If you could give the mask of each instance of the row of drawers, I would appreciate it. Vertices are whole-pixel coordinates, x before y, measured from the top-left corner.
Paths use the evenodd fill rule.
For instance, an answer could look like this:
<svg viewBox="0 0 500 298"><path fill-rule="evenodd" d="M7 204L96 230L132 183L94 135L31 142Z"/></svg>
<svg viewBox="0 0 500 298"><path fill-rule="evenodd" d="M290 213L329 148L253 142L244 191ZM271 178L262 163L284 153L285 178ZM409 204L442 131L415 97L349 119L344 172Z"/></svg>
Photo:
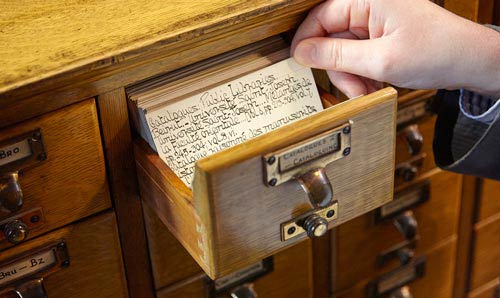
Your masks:
<svg viewBox="0 0 500 298"><path fill-rule="evenodd" d="M1 130L0 135L0 199L0 297L51 297L128 297L121 251L114 212L110 211L111 205L95 101L90 99Z"/></svg>

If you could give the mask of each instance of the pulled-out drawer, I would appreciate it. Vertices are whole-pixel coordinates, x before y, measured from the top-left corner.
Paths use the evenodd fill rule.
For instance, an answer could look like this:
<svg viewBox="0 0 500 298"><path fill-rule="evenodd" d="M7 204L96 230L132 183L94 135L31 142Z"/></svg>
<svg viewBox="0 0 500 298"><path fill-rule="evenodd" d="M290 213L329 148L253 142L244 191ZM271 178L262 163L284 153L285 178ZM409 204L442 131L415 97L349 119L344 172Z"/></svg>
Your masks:
<svg viewBox="0 0 500 298"><path fill-rule="evenodd" d="M471 284L470 289L473 290L495 279L500 277L500 213L499 213L475 225L474 232L474 242L471 273Z"/></svg>
<svg viewBox="0 0 500 298"><path fill-rule="evenodd" d="M455 253L456 249L456 237L452 237L445 240L432 249L417 257L412 261L393 270L372 278L360 282L348 290L341 291L333 295L334 298L376 298L391 297L438 298L451 298L453 285Z"/></svg>
<svg viewBox="0 0 500 298"><path fill-rule="evenodd" d="M111 207L106 177L105 167L95 101L90 99L13 126L0 130L0 231L0 249L36 236Z"/></svg>
<svg viewBox="0 0 500 298"><path fill-rule="evenodd" d="M128 297L122 261L122 257L115 218L113 212L108 212L65 227L2 252L0 256L0 297L4 298L19 297L38 297L63 298L70 297L89 298Z"/></svg>
<svg viewBox="0 0 500 298"><path fill-rule="evenodd" d="M217 278L267 257L306 238L322 235L326 230L376 208L392 200L394 164L396 97L394 89L388 88L369 95L341 103L307 118L255 138L200 160L196 164L193 190L189 189L143 141L136 140L135 152L141 196L155 211L163 222L210 277Z"/></svg>
<svg viewBox="0 0 500 298"><path fill-rule="evenodd" d="M443 239L453 235L457 233L461 190L462 176L436 169L418 178L413 185L396 190L393 201L369 214L357 218L339 227L337 231L337 241L335 250L337 267L336 289L345 290L361 280L378 275L399 266L400 262L407 262L416 251L427 250Z"/></svg>
<svg viewBox="0 0 500 298"><path fill-rule="evenodd" d="M214 291L214 282L210 280L205 276L196 276L181 283L161 290L157 292L157 298L226 298L239 297L282 298L296 297L305 298L312 298L313 294L312 277L312 248L311 241L306 241L273 256L263 262L270 264L262 274L249 280L245 277L251 275L250 270L245 270L240 273L231 275L231 278L225 277L223 279L226 284L239 279L241 283L236 282L222 291ZM215 281L220 285L221 281Z"/></svg>

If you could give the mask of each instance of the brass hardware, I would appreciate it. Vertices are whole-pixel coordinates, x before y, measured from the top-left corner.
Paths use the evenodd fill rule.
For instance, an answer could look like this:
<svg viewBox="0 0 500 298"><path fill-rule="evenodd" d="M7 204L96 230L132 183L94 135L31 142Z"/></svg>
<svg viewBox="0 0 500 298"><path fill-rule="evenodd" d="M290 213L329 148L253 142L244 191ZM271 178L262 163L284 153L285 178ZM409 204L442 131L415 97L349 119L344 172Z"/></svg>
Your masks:
<svg viewBox="0 0 500 298"><path fill-rule="evenodd" d="M327 232L328 228L328 222L322 217L316 214L313 214L309 216L304 220L303 227L307 234L309 238L315 238L323 236Z"/></svg>
<svg viewBox="0 0 500 298"><path fill-rule="evenodd" d="M409 287L407 285L396 290L390 294L389 298L413 298L413 295L412 295Z"/></svg>
<svg viewBox="0 0 500 298"><path fill-rule="evenodd" d="M6 224L3 229L3 230L6 240L13 244L17 244L23 241L27 238L28 234L28 229L27 225L23 222L19 220L15 220Z"/></svg>
<svg viewBox="0 0 500 298"><path fill-rule="evenodd" d="M65 241L59 241L51 245L43 247L29 252L0 265L0 276L3 276L0 280L0 294L13 293L23 298L33 298L44 297L45 292L43 288L43 278L53 273L68 267L70 262Z"/></svg>
<svg viewBox="0 0 500 298"><path fill-rule="evenodd" d="M405 239L413 239L417 236L418 228L418 224L416 219L412 211L407 211L402 214L394 219L394 222L393 222L396 227L401 233Z"/></svg>
<svg viewBox="0 0 500 298"><path fill-rule="evenodd" d="M300 184L308 196L311 204L314 208L323 207L327 206L333 199L333 189L324 169L325 168L318 168L310 171L302 175L295 177Z"/></svg>
<svg viewBox="0 0 500 298"><path fill-rule="evenodd" d="M426 260L425 256L421 256L406 265L404 265L377 278L369 283L367 287L368 298L379 298L386 297L390 295L399 295L407 293L406 289L398 294L398 290L405 287L416 279L422 278L425 274L425 268ZM403 298L407 296L389 296L395 298Z"/></svg>
<svg viewBox="0 0 500 298"><path fill-rule="evenodd" d="M397 127L398 131L409 124L414 123L422 119L430 116L434 114L432 108L434 99L433 95L423 100L422 99L418 99L409 103L404 104L398 108L397 117Z"/></svg>
<svg viewBox="0 0 500 298"><path fill-rule="evenodd" d="M396 165L395 172L395 176L398 177L402 178L402 180L408 182L408 181L412 181L418 174L419 169L423 166L423 162L427 155L423 153L416 156L405 162Z"/></svg>
<svg viewBox="0 0 500 298"><path fill-rule="evenodd" d="M31 231L36 229L40 227L44 224L44 217L41 208L36 208L14 216L6 219L0 222L0 231L12 230L13 226L15 222L19 222L23 223L26 227L26 231ZM0 244L6 240L14 244L18 242L12 242L6 235L10 234L12 238L14 236L13 232L7 233L0 233ZM26 237L28 232L25 233L23 232ZM18 238L22 235L20 235L15 238Z"/></svg>
<svg viewBox="0 0 500 298"><path fill-rule="evenodd" d="M20 298L47 298L47 295L45 289L43 285L43 278L38 278L40 279L31 280L24 283L17 287L14 291L18 296Z"/></svg>
<svg viewBox="0 0 500 298"><path fill-rule="evenodd" d="M22 207L23 201L23 194L19 178L20 171L28 168L46 160L47 156L44 146L40 129L35 130L4 141L0 142L0 206L11 212L17 211Z"/></svg>
<svg viewBox="0 0 500 298"><path fill-rule="evenodd" d="M5 174L3 177L0 177L0 205L9 211L12 212L18 211L23 205L23 193L19 181L19 176L17 171Z"/></svg>
<svg viewBox="0 0 500 298"><path fill-rule="evenodd" d="M430 180L425 180L425 181L412 185L394 194L394 200L376 209L375 214L375 221L378 222L388 219L393 218L398 215L405 211L415 207L424 203L429 200L430 196Z"/></svg>
<svg viewBox="0 0 500 298"><path fill-rule="evenodd" d="M210 298L254 298L258 296L253 288L253 282L263 276L273 271L274 265L273 257L269 257L261 261L236 271L232 273L212 281L207 278L206 284L209 295Z"/></svg>
<svg viewBox="0 0 500 298"><path fill-rule="evenodd" d="M265 184L270 187L274 187L293 179L298 181L308 196L312 206L315 208L327 206L333 199L333 189L324 169L329 164L336 160L340 159L351 154L351 140L352 120L343 125L287 147L263 156L263 161L265 173Z"/></svg>
<svg viewBox="0 0 500 298"><path fill-rule="evenodd" d="M417 123L406 127L403 131L408 148L409 153L412 155L417 155L421 151L423 144L424 141L423 136L419 130Z"/></svg>
<svg viewBox="0 0 500 298"><path fill-rule="evenodd" d="M392 260L394 259L398 259L401 265L407 264L414 258L415 250L418 238L418 236L413 239L404 241L390 248L383 251L377 256L376 263L376 267L380 268L384 266Z"/></svg>
<svg viewBox="0 0 500 298"><path fill-rule="evenodd" d="M253 284L246 284L239 286L230 291L230 297L233 298L254 298L258 297L256 292L255 292Z"/></svg>
<svg viewBox="0 0 500 298"><path fill-rule="evenodd" d="M321 236L325 234L328 228L328 223L338 218L338 201L334 201L325 207L320 209L314 209L296 218L281 224L281 240L286 241L299 236L305 233L312 238Z"/></svg>

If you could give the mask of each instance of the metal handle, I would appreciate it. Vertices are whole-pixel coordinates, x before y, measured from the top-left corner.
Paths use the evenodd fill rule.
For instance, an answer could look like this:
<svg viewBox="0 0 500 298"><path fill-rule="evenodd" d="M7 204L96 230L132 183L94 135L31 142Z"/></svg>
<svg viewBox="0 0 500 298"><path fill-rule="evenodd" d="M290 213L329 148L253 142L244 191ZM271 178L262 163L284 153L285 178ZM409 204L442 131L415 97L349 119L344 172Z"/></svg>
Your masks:
<svg viewBox="0 0 500 298"><path fill-rule="evenodd" d="M15 220L13 221L8 223L4 226L3 230L5 237L9 242L13 244L17 244L25 240L28 236L29 232L28 228L26 224L20 220Z"/></svg>
<svg viewBox="0 0 500 298"><path fill-rule="evenodd" d="M395 291L390 294L390 298L413 298L413 295L412 295L409 287L408 286L404 286Z"/></svg>
<svg viewBox="0 0 500 298"><path fill-rule="evenodd" d="M253 287L253 284L249 283L251 284L245 284L237 287L230 291L230 297L233 298L256 298L258 297Z"/></svg>
<svg viewBox="0 0 500 298"><path fill-rule="evenodd" d="M321 208L326 206L333 201L333 189L324 169L325 168L319 168L310 171L299 176L295 177L302 187L307 194L311 203L314 208Z"/></svg>
<svg viewBox="0 0 500 298"><path fill-rule="evenodd" d="M11 212L18 211L22 207L23 203L23 195L21 187L19 181L19 175L17 171L11 172L3 176L0 180L0 205Z"/></svg>
<svg viewBox="0 0 500 298"><path fill-rule="evenodd" d="M411 211L406 211L401 215L397 217L394 221L394 224L396 227L402 234L406 239L412 239L416 237L417 233L418 223L414 216L413 212Z"/></svg>
<svg viewBox="0 0 500 298"><path fill-rule="evenodd" d="M15 289L15 292L19 298L47 298L47 295L43 285L43 278L39 278L41 279L37 279L26 282L22 284Z"/></svg>
<svg viewBox="0 0 500 298"><path fill-rule="evenodd" d="M405 137L408 146L408 150L411 155L415 155L419 153L420 153L421 150L423 145L424 139L423 141L423 136L419 130L417 123L409 126L404 129Z"/></svg>

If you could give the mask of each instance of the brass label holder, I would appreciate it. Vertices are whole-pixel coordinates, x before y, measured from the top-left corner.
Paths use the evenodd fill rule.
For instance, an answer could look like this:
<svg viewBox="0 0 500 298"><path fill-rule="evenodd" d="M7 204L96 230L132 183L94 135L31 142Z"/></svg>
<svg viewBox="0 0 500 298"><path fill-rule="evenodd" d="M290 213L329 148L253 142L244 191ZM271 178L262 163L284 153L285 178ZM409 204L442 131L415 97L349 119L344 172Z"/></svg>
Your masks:
<svg viewBox="0 0 500 298"><path fill-rule="evenodd" d="M51 245L37 249L13 259L0 265L0 294L11 292L15 293L20 297L44 297L45 293L43 286L43 278L51 274L67 267L70 265L69 256L65 241L61 240Z"/></svg>

